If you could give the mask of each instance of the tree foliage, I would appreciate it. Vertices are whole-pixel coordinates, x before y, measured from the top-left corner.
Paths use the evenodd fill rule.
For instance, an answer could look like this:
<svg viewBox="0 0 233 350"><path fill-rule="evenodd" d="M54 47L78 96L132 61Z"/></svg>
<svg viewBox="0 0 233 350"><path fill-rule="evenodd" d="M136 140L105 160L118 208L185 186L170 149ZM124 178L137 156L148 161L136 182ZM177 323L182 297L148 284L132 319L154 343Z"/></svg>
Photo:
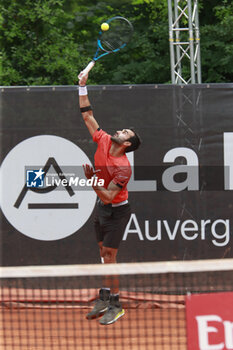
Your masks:
<svg viewBox="0 0 233 350"><path fill-rule="evenodd" d="M217 6L212 9L215 20L213 24L209 23L203 26L201 33L201 44L202 66L202 73L203 81L210 82L217 82L221 83L226 82L233 82L233 64L232 66L233 58L233 2L224 0L220 6L219 1Z"/></svg>
<svg viewBox="0 0 233 350"><path fill-rule="evenodd" d="M58 84L68 84L72 82L76 73L76 62L81 59L78 48L68 24L73 16L63 11L63 0L26 0L22 1L18 0L2 0L1 6L1 10L3 21L0 33L3 61L3 66L1 79L3 85L35 85Z"/></svg>
<svg viewBox="0 0 233 350"><path fill-rule="evenodd" d="M167 0L112 0L108 1L80 0L0 0L0 44L1 48L0 57L0 85L60 85L73 84L77 82L77 75L91 59L96 49L96 39L101 23L112 16L121 15L132 21L135 30L133 39L126 49L117 54L108 55L102 60L98 61L90 76L90 84L129 84L170 83L170 57L168 35L168 19ZM223 0L200 0L200 19L202 71L203 82L231 82L233 78L233 5L231 1Z"/></svg>

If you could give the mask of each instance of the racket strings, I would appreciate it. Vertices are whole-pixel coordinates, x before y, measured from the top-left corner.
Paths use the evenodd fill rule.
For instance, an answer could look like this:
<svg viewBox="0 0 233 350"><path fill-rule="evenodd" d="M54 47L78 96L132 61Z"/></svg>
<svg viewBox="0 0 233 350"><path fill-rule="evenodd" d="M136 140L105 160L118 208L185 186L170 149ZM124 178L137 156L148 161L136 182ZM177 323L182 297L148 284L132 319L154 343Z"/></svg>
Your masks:
<svg viewBox="0 0 233 350"><path fill-rule="evenodd" d="M113 40L110 42L106 40L103 42L105 46L112 51L122 46L126 42L118 40L117 42L117 40Z"/></svg>
<svg viewBox="0 0 233 350"><path fill-rule="evenodd" d="M122 47L129 42L130 39L133 31L131 24L128 21L120 19L116 19L109 23L110 27L111 28L107 31L102 33L101 40L102 47L107 51L112 51L118 49Z"/></svg>

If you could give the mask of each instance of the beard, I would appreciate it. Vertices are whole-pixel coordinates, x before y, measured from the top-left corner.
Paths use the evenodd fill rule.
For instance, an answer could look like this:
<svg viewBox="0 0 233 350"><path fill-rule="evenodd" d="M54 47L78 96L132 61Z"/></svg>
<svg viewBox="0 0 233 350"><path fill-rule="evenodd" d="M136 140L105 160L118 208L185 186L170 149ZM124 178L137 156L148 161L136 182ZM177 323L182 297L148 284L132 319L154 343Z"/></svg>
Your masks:
<svg viewBox="0 0 233 350"><path fill-rule="evenodd" d="M118 135L116 133L112 136L111 137L111 141L119 145L120 145L125 141L122 141L122 140L118 138L119 137L115 135Z"/></svg>

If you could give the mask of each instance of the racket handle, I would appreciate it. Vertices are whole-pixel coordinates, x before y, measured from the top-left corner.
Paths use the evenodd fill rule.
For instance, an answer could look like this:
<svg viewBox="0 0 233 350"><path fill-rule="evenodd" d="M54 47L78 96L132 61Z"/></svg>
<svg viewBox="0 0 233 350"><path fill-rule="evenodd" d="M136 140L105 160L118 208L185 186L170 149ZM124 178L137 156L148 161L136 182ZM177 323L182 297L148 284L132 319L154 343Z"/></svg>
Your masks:
<svg viewBox="0 0 233 350"><path fill-rule="evenodd" d="M94 67L95 63L95 62L93 59L81 73L83 75L89 74L87 73Z"/></svg>

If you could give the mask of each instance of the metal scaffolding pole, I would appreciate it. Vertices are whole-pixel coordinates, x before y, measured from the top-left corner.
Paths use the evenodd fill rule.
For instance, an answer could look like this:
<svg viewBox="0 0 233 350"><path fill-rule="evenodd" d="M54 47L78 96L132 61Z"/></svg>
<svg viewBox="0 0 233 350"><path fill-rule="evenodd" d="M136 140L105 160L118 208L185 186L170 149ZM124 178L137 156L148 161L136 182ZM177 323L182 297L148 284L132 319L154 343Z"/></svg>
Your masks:
<svg viewBox="0 0 233 350"><path fill-rule="evenodd" d="M200 48L199 26L198 11L198 0L168 0L169 35L170 49L171 74L172 84L190 84L201 83L201 71Z"/></svg>

